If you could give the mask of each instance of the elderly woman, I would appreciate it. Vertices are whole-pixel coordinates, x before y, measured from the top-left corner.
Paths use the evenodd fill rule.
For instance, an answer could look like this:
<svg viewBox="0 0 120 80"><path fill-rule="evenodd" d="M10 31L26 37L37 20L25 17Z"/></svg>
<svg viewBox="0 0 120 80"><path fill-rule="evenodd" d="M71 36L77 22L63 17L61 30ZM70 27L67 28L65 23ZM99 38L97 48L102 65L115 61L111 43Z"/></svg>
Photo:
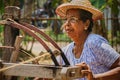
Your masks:
<svg viewBox="0 0 120 80"><path fill-rule="evenodd" d="M56 9L56 13L62 17L67 19L66 20L63 26L63 27L67 34L67 35L74 41L62 49L64 50L63 51L70 62L71 66L78 65L76 66L81 66L85 69L81 71L84 76L83 78L76 80L120 80L120 55L109 45L107 40L101 36L96 34L91 33L93 25L93 21L95 21L102 18L103 15L102 12L92 6L90 2L87 0L73 0L69 3L66 3L61 5ZM63 60L59 57L58 56L58 60L60 64L64 64Z"/></svg>

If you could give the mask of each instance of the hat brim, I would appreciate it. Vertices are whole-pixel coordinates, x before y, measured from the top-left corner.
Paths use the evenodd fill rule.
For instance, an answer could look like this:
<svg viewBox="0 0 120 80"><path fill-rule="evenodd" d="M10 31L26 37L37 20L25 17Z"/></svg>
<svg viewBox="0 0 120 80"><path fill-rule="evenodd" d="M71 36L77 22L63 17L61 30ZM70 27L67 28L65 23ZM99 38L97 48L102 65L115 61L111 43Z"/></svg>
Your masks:
<svg viewBox="0 0 120 80"><path fill-rule="evenodd" d="M61 5L56 9L56 12L59 16L64 17L66 17L66 14L67 10L72 9L76 8L75 9L77 8L80 9L83 9L92 13L93 14L92 18L94 21L100 19L104 18L103 17L103 13L99 10L93 7L88 7L81 5L76 5L69 3L65 3Z"/></svg>

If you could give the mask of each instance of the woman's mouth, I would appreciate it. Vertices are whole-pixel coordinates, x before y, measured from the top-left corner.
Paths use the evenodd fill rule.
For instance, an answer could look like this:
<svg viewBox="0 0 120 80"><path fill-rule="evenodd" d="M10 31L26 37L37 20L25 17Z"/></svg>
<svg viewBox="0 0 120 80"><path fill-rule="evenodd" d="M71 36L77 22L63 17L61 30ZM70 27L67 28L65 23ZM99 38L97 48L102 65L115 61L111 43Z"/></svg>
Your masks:
<svg viewBox="0 0 120 80"><path fill-rule="evenodd" d="M66 33L68 33L68 34L74 31L71 29L66 29Z"/></svg>

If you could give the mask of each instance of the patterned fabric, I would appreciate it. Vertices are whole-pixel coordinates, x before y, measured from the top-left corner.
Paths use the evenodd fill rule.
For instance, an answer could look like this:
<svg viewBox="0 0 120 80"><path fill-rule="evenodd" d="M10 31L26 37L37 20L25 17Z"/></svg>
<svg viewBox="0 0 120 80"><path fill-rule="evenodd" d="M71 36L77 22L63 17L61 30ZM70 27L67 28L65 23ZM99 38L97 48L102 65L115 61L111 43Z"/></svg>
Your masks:
<svg viewBox="0 0 120 80"><path fill-rule="evenodd" d="M63 48L63 51L68 59L71 65L71 66L75 66L74 65L79 63L84 62L89 65L91 69L94 74L102 73L108 71L111 66L120 56L108 43L106 39L99 35L93 34L89 34L88 38L86 39L82 53L80 57L81 58L75 58L74 54L73 54L72 50L74 47L74 42L70 43L70 44ZM58 62L63 65L64 65L64 63L60 56L58 57L57 58ZM74 79L77 80L87 80L84 78L80 78L82 79Z"/></svg>

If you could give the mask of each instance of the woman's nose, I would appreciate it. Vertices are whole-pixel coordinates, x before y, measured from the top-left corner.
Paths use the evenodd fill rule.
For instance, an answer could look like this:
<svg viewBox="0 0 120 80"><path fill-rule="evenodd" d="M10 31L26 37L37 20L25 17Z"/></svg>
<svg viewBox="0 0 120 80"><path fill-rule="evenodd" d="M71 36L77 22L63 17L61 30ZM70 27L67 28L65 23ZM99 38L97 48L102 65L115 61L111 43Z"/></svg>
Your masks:
<svg viewBox="0 0 120 80"><path fill-rule="evenodd" d="M64 27L67 26L71 25L69 24L71 23L67 20L64 24Z"/></svg>
<svg viewBox="0 0 120 80"><path fill-rule="evenodd" d="M68 24L70 23L66 22L62 25L62 29L64 29L70 25Z"/></svg>

